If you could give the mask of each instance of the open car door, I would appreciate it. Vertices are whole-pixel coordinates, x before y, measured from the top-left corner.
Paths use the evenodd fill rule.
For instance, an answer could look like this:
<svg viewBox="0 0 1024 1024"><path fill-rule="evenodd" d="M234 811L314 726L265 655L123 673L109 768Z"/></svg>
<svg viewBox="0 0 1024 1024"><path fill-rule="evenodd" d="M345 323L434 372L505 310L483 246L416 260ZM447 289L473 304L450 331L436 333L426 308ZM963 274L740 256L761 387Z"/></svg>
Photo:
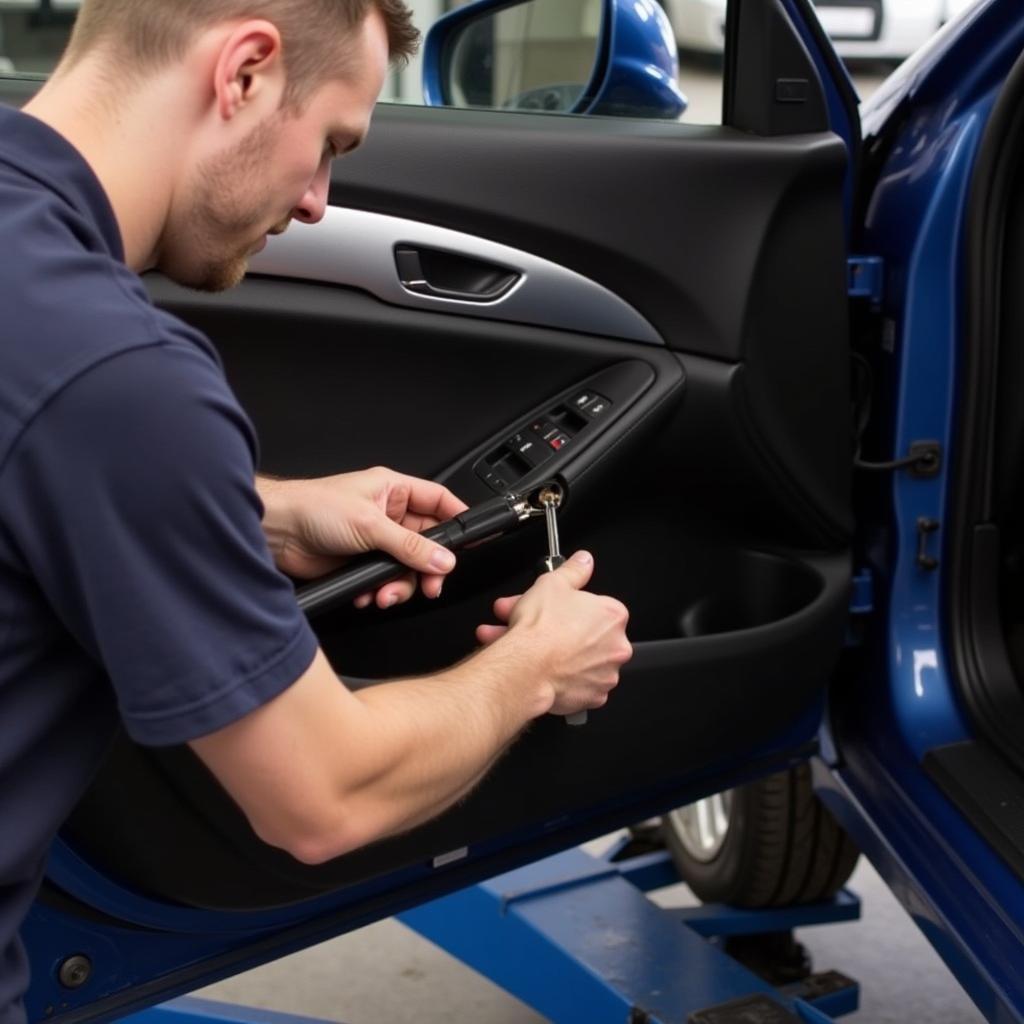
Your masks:
<svg viewBox="0 0 1024 1024"><path fill-rule="evenodd" d="M557 717L537 722L469 798L428 825L321 866L305 866L259 841L237 809L188 750L154 751L120 741L54 848L47 884L24 932L36 969L28 1006L33 1019L94 1020L165 998L655 813L793 763L813 751L827 682L842 648L848 601L851 449L845 223L857 115L849 85L805 0L732 0L727 27L724 124L706 128L647 118L381 105L365 148L335 165L328 216L273 241L239 289L206 298L151 279L157 301L208 333L222 353L229 379L258 428L264 471L286 477L330 474L378 464L443 481L471 505L545 479L558 479L568 495L561 523L565 549L588 548L596 556L595 588L628 604L635 655L609 705L576 729ZM315 621L335 670L351 685L442 668L467 654L494 598L527 588L547 547L539 524L465 553L441 600L385 613L336 610ZM87 984L62 986L58 967L75 953L92 961ZM604 66L614 57L617 2L602 3ZM3 84L10 101L26 88L12 79Z"/></svg>

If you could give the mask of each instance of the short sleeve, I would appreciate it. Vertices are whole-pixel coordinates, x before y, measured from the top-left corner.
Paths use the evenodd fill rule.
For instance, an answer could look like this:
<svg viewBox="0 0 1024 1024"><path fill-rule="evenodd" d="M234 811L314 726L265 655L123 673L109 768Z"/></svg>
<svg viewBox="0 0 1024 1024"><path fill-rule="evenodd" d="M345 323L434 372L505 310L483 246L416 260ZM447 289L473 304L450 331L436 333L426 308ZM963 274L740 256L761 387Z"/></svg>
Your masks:
<svg viewBox="0 0 1024 1024"><path fill-rule="evenodd" d="M130 349L89 368L49 401L26 427L0 472L0 515L25 567L67 630L110 677L129 735L144 745L184 743L231 723L283 691L310 666L317 641L296 603L291 583L274 567L261 526L262 508L254 488L254 440L251 427L212 358L185 342Z"/></svg>

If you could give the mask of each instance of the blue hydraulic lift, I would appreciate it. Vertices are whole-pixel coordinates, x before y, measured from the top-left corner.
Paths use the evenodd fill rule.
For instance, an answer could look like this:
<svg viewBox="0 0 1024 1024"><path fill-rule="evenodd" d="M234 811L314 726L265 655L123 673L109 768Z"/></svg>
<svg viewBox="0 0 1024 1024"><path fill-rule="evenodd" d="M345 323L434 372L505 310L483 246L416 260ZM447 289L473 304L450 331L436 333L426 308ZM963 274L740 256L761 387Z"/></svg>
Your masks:
<svg viewBox="0 0 1024 1024"><path fill-rule="evenodd" d="M579 849L570 850L408 911L399 919L557 1024L823 1024L858 1008L858 984L835 971L812 975L804 981L777 989L724 952L722 939L788 931L795 928L858 919L860 900L845 890L826 903L781 909L742 910L720 905L665 910L648 898L648 893L680 881L668 854L662 851L629 857L629 840L623 840L599 857ZM188 997L124 1018L132 1024L319 1024L306 1018L227 1005Z"/></svg>

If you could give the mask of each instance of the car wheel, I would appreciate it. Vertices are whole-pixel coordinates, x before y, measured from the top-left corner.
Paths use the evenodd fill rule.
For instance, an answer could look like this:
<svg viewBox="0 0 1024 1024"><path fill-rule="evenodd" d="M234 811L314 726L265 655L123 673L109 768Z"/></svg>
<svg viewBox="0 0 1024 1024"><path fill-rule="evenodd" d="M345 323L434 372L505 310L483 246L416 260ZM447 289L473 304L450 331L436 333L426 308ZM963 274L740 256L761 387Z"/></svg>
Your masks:
<svg viewBox="0 0 1024 1024"><path fill-rule="evenodd" d="M662 817L663 838L684 881L703 902L725 902L742 907L765 907L817 902L833 896L850 877L860 852L813 792L809 766L800 766L677 809Z"/></svg>

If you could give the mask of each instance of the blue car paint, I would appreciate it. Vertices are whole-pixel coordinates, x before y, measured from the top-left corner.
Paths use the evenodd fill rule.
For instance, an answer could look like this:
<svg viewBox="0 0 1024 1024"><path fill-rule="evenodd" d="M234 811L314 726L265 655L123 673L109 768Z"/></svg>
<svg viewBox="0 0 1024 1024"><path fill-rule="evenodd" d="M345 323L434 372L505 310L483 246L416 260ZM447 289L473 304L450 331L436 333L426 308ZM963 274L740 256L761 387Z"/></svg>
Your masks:
<svg viewBox="0 0 1024 1024"><path fill-rule="evenodd" d="M834 750L839 766L829 769L819 760L814 774L820 792L989 1020L1024 1020L1024 933L1024 885L924 772L921 761L928 750L972 735L952 678L942 600L952 582L947 577L942 528L927 541L939 567L929 572L918 565L918 516L947 522L951 511L951 466L957 443L956 420L966 281L963 254L965 219L971 178L984 128L1002 82L1024 47L1024 10L1019 3L995 0L972 11L896 74L865 111L864 130L869 142L895 117L903 121L865 209L860 249L883 258L886 271L882 360L889 388L884 400L892 413L891 449L883 457L903 456L915 440L940 440L944 454L941 473L928 480L895 473L868 554L883 606L860 674L832 696L829 735L823 749Z"/></svg>
<svg viewBox="0 0 1024 1024"><path fill-rule="evenodd" d="M862 135L867 140L877 136L896 113L900 105L939 99L944 95L974 91L972 84L979 76L1001 75L1012 60L1017 37L1013 30L1001 36L996 26L1014 22L1015 4L1006 4L1001 0L980 0L966 8L893 72L860 107ZM976 60L981 51L985 51L984 58Z"/></svg>
<svg viewBox="0 0 1024 1024"><path fill-rule="evenodd" d="M687 100L678 85L678 62L674 33L663 9L655 0L603 0L602 30L597 42L597 55L591 81L573 112L579 114L628 114L668 119L678 118L686 110ZM426 105L445 105L447 90L443 87L447 66L446 56L452 37L464 23L489 12L496 13L522 0L478 0L437 19L427 37L423 57L423 94Z"/></svg>
<svg viewBox="0 0 1024 1024"><path fill-rule="evenodd" d="M917 759L933 748L968 737L950 683L939 607L945 581L945 560L940 557L937 571L927 571L917 564L920 516L944 521L943 504L948 493L953 411L956 397L957 344L962 316L963 212L967 202L971 172L993 96L986 94L954 118L948 118L948 108L934 111L933 117L913 121L888 163L872 198L864 245L881 255L887 268L887 298L882 305L890 351L882 357L891 364L895 418L893 454L908 452L914 440L938 439L947 455L937 476L922 480L905 473L893 474L891 533L894 549L890 579L888 666L892 721ZM925 540L933 555L942 553L942 529Z"/></svg>
<svg viewBox="0 0 1024 1024"><path fill-rule="evenodd" d="M586 108L586 113L601 114L631 113L667 119L679 118L686 109L687 101L678 84L679 67L674 32L663 9L655 0L615 0L611 22L610 61L599 88L592 102Z"/></svg>

